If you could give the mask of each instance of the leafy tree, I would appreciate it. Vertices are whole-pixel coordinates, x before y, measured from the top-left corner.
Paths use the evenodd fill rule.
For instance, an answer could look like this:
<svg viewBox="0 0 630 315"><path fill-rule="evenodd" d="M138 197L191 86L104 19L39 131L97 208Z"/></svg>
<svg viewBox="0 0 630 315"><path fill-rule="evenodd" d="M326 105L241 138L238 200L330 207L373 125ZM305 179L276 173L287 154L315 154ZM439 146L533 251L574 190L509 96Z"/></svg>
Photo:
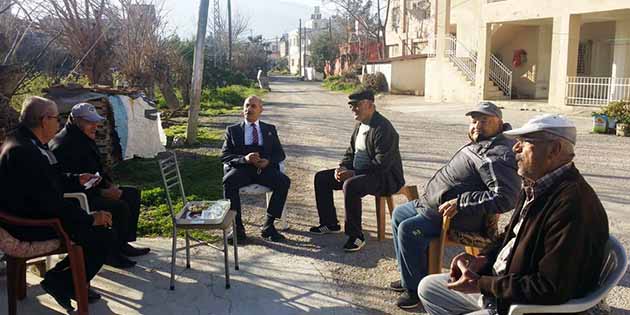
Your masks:
<svg viewBox="0 0 630 315"><path fill-rule="evenodd" d="M324 68L327 61L331 61L337 58L339 54L339 40L335 40L331 38L330 34L326 33L321 33L316 36L310 45L311 51L311 60L315 69L319 72L324 72Z"/></svg>

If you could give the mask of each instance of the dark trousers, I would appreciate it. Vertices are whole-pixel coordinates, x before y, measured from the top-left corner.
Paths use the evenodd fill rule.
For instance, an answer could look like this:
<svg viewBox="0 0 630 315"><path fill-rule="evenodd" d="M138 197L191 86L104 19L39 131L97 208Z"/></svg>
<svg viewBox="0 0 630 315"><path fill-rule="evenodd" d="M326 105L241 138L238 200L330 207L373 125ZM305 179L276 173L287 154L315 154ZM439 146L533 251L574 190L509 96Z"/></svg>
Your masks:
<svg viewBox="0 0 630 315"><path fill-rule="evenodd" d="M71 236L72 240L82 246L84 257L86 275L86 279L88 283L98 272L101 268L109 251L108 247L110 246L114 237L111 230L104 227L85 226L76 226ZM61 261L53 268L48 271L45 275L45 280L58 288L61 288L71 296L74 296L74 291L72 275L72 271L69 267L69 259L67 255L66 258Z"/></svg>
<svg viewBox="0 0 630 315"><path fill-rule="evenodd" d="M262 170L260 174L257 173L257 168L248 165L244 167L231 168L226 172L223 178L224 194L224 198L231 200L231 208L237 211L236 222L237 227L242 228L243 226L241 212L241 203L239 193L239 189L250 184L259 184L267 187L273 190L273 192L267 210L267 214L277 219L281 217L283 211L291 181L288 177L276 168L270 166Z"/></svg>
<svg viewBox="0 0 630 315"><path fill-rule="evenodd" d="M120 187L122 194L119 200L105 198L96 193L89 196L90 210L95 211L100 210L112 213L112 229L114 230L115 242L119 248L128 242L132 242L136 240L141 200L139 191L133 187Z"/></svg>
<svg viewBox="0 0 630 315"><path fill-rule="evenodd" d="M334 177L334 169L329 169L318 172L315 176L314 182L316 203L321 225L334 225L338 224L336 210L333 199L333 190L343 190L344 194L345 214L345 234L352 237L362 237L362 197L369 194L374 195L378 194L380 190L380 182L376 176L370 175L360 175L350 178L343 182L338 182Z"/></svg>

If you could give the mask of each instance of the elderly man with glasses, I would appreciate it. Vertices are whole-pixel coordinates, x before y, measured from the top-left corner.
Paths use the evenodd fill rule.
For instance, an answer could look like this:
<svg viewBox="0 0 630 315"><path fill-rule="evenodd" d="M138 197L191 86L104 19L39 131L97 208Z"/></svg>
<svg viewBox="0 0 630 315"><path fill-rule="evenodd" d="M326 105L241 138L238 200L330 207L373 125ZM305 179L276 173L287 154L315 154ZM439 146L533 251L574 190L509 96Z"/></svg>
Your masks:
<svg viewBox="0 0 630 315"><path fill-rule="evenodd" d="M352 252L360 250L365 244L365 237L362 232L361 221L362 209L361 198L366 195L390 195L397 192L404 184L403 168L399 148L399 136L391 123L375 109L374 96L370 90L359 90L350 95L348 104L354 115L354 119L358 122L355 126L348 149L337 168L320 171L315 176L314 180L317 210L319 215L320 225L311 228L309 232L317 234L336 233L342 231L337 219L336 211L333 200L333 190L343 190L345 207L345 233L349 238L343 247L345 251Z"/></svg>
<svg viewBox="0 0 630 315"><path fill-rule="evenodd" d="M511 304L561 304L573 298L583 297L596 285L604 259L605 246L609 236L607 215L598 197L574 165L574 146L576 142L576 129L574 124L563 116L547 114L533 118L521 128L503 133L517 141L513 148L518 164L518 173L524 180L515 211L503 237L496 243L483 250L479 257L463 253L455 257L451 263L450 273L428 276L419 284L418 293L428 314L507 314Z"/></svg>

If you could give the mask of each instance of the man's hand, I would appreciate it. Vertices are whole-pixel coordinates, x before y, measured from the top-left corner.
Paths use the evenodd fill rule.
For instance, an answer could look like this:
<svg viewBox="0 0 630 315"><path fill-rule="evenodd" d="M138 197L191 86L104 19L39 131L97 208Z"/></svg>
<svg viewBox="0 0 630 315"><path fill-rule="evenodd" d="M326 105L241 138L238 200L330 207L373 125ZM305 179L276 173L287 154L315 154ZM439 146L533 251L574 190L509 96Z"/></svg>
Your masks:
<svg viewBox="0 0 630 315"><path fill-rule="evenodd" d="M255 163L255 166L260 169L263 169L269 166L270 162L269 160L260 158L262 159L257 160L259 161Z"/></svg>
<svg viewBox="0 0 630 315"><path fill-rule="evenodd" d="M340 182L342 181L340 175L342 172L348 170L344 167L342 167L340 166L334 170L334 174L335 180L339 181Z"/></svg>
<svg viewBox="0 0 630 315"><path fill-rule="evenodd" d="M480 292L477 284L480 277L477 273L473 272L469 267L470 265L470 261L464 260L458 260L456 263L458 268L461 275L457 280L448 283L447 286L449 289L457 291L468 294L473 293L478 293Z"/></svg>
<svg viewBox="0 0 630 315"><path fill-rule="evenodd" d="M112 184L109 188L101 190L100 193L104 198L115 200L119 200L122 194L122 190L119 189L118 186Z"/></svg>
<svg viewBox="0 0 630 315"><path fill-rule="evenodd" d="M95 226L101 226L110 227L112 224L112 217L110 213L109 212L101 211L97 211L90 214L92 215L94 219L93 224Z"/></svg>
<svg viewBox="0 0 630 315"><path fill-rule="evenodd" d="M355 176L355 172L352 170L348 170L344 168L339 168L335 170L335 178L337 181L342 182L354 176Z"/></svg>
<svg viewBox="0 0 630 315"><path fill-rule="evenodd" d="M464 252L459 254L452 259L450 266L450 278L454 281L460 278L462 274L458 264L462 263L467 266L467 268L473 272L477 273L484 267L488 260L485 256L473 256L469 254Z"/></svg>
<svg viewBox="0 0 630 315"><path fill-rule="evenodd" d="M438 210L444 217L453 218L457 213L458 212L457 207L457 198L455 198L443 203L443 204L439 206Z"/></svg>
<svg viewBox="0 0 630 315"><path fill-rule="evenodd" d="M96 186L101 181L102 177L94 174L87 173L83 173L79 175L79 181L80 185L84 186L87 182L93 179L97 180L92 184L92 186Z"/></svg>
<svg viewBox="0 0 630 315"><path fill-rule="evenodd" d="M255 165L260 160L260 156L259 153L255 152L254 152L247 154L245 157L246 162L250 164Z"/></svg>

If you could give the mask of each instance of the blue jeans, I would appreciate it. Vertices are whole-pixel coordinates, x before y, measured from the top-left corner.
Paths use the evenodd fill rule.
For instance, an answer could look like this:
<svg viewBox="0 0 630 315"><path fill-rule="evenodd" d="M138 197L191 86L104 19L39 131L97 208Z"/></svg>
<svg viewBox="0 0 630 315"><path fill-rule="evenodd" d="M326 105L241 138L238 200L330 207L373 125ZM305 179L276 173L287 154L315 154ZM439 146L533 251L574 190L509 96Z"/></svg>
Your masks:
<svg viewBox="0 0 630 315"><path fill-rule="evenodd" d="M440 236L442 219L434 210L423 208L416 208L414 202L409 202L396 208L392 215L392 231L398 269L401 274L401 285L411 292L416 292L420 281L428 274L428 264L427 253L430 241Z"/></svg>

